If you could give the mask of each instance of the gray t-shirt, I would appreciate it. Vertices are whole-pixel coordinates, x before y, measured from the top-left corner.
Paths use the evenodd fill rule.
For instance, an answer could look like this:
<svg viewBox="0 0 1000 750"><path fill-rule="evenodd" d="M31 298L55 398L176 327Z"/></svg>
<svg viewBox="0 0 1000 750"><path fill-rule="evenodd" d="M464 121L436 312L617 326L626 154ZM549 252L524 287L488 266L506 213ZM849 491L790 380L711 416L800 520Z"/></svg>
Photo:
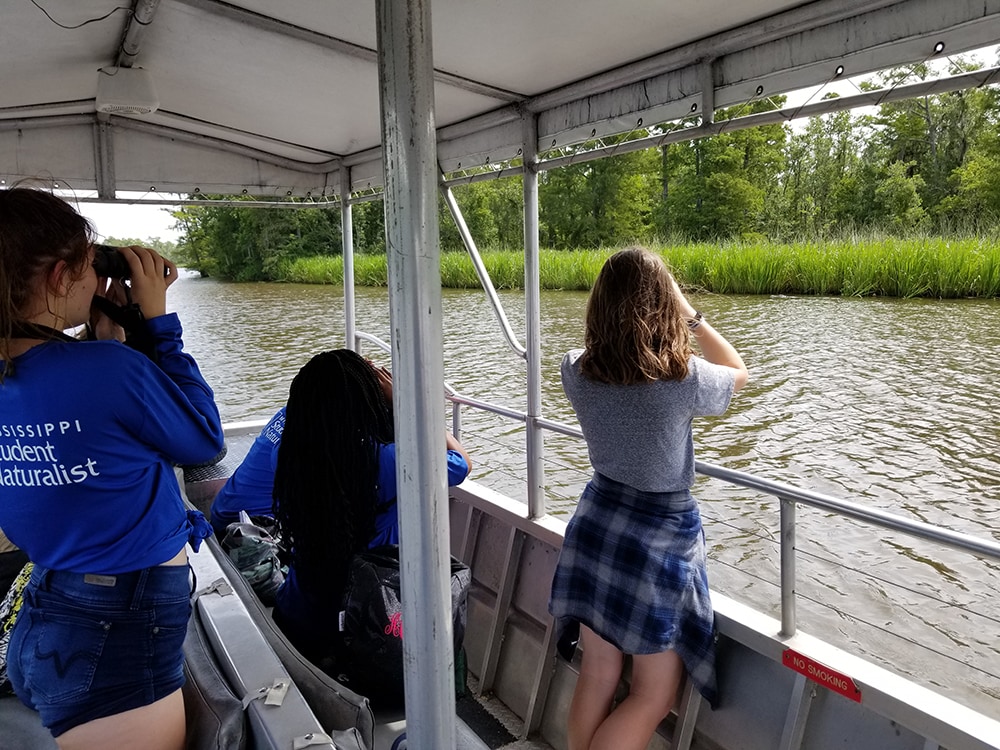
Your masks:
<svg viewBox="0 0 1000 750"><path fill-rule="evenodd" d="M722 415L728 407L733 391L735 375L731 368L713 364L697 356L690 357L688 377L681 381L664 380L632 385L615 385L589 380L581 374L579 364L582 349L568 352L562 361L561 373L564 390L577 415L588 447L591 464L596 471L609 478L645 492L672 492L688 489L694 484L694 453L691 427L693 416Z"/></svg>

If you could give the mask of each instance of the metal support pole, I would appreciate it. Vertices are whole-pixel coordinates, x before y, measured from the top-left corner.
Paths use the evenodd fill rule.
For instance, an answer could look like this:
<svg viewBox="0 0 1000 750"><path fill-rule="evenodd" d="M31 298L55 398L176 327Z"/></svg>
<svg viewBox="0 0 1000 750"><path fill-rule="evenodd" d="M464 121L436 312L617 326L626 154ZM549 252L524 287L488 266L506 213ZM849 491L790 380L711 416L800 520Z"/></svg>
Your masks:
<svg viewBox="0 0 1000 750"><path fill-rule="evenodd" d="M116 61L116 66L120 67L131 68L139 54L142 40L148 27L152 22L160 0L138 0L128 20Z"/></svg>
<svg viewBox="0 0 1000 750"><path fill-rule="evenodd" d="M349 201L351 191L350 180L350 168L342 164L340 168L340 201L342 232L342 242L344 313L345 347L355 351L359 351L359 342L355 341L355 300L354 277L354 257L352 205Z"/></svg>
<svg viewBox="0 0 1000 750"><path fill-rule="evenodd" d="M542 375L541 370L540 291L537 147L538 141L536 117L529 113L523 116L523 166L524 244L527 390L526 448L528 516L533 519L545 515L544 470L544 447L543 432L536 420L541 417Z"/></svg>
<svg viewBox="0 0 1000 750"><path fill-rule="evenodd" d="M701 122L702 126L711 125L714 121L715 99L715 94L714 69L713 60L710 59L703 62L699 71L699 75L702 87L702 103Z"/></svg>
<svg viewBox="0 0 1000 750"><path fill-rule="evenodd" d="M376 0L376 18L385 188L386 236L389 278L391 339L393 359L398 498L401 544L401 577L404 631L404 665L408 747L414 750L442 750L456 746L453 628L451 617L449 526L445 439L441 417L444 398L440 260L437 207L437 180L430 0Z"/></svg>
<svg viewBox="0 0 1000 750"><path fill-rule="evenodd" d="M796 529L796 502L782 499L780 503L780 568L781 590L781 636L788 637L794 635L797 629L796 616L796 582L795 559Z"/></svg>
<svg viewBox="0 0 1000 750"><path fill-rule="evenodd" d="M99 113L94 128L95 152L95 172L98 195L101 199L112 200L116 197L116 183L114 163L114 154L113 131L107 114Z"/></svg>

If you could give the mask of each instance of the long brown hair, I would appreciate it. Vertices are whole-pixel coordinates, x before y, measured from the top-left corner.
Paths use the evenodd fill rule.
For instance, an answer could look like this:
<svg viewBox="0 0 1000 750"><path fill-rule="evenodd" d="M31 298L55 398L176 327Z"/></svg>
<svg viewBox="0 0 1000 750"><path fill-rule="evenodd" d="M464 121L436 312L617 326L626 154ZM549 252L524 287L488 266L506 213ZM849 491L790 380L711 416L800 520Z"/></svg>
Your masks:
<svg viewBox="0 0 1000 750"><path fill-rule="evenodd" d="M16 186L0 191L0 363L0 380L13 374L13 363L10 354L14 323L22 319L40 278L44 276L62 259L73 272L82 272L88 260L89 249L94 237L94 229L88 220L79 214L65 201L42 189Z"/></svg>
<svg viewBox="0 0 1000 750"><path fill-rule="evenodd" d="M673 291L672 278L661 256L637 245L617 252L606 261L599 274L588 301L586 316L585 351L580 360L581 372L592 380L615 384L631 384L663 380L683 380L688 374L688 360L692 353L689 328L681 315L677 297Z"/></svg>

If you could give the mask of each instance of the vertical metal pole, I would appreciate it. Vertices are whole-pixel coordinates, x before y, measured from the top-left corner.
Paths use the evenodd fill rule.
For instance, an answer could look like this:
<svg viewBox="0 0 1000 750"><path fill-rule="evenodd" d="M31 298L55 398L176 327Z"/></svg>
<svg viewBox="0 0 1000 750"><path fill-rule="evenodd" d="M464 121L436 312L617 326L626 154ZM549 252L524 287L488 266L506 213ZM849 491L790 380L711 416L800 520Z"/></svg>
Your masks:
<svg viewBox="0 0 1000 750"><path fill-rule="evenodd" d="M701 126L713 124L714 120L715 97L714 82L714 60L708 59L702 64L699 71L699 75L702 87L702 101Z"/></svg>
<svg viewBox="0 0 1000 750"><path fill-rule="evenodd" d="M537 145L537 120L530 112L523 116L523 183L525 295L527 388L527 418L526 423L527 491L529 518L537 518L545 514L544 472L544 450L543 431L536 421L541 415L541 377L540 291Z"/></svg>
<svg viewBox="0 0 1000 750"><path fill-rule="evenodd" d="M344 326L346 342L345 347L352 350L358 351L358 344L355 340L355 300L354 277L354 258L352 206L348 201L351 193L350 178L350 168L341 163L340 172L340 200L342 231L342 246L344 301Z"/></svg>
<svg viewBox="0 0 1000 750"><path fill-rule="evenodd" d="M376 11L385 190L386 236L388 259L397 453L397 475L401 544L401 574L404 632L404 664L408 746L414 750L443 750L456 745L454 663L449 576L449 528L445 438L441 412L444 398L440 260L437 208L437 165L434 119L430 0L376 0Z"/></svg>
<svg viewBox="0 0 1000 750"><path fill-rule="evenodd" d="M796 581L795 558L796 530L796 505L794 501L782 499L780 503L780 567L781 589L781 635L787 637L795 634L797 628L796 615Z"/></svg>

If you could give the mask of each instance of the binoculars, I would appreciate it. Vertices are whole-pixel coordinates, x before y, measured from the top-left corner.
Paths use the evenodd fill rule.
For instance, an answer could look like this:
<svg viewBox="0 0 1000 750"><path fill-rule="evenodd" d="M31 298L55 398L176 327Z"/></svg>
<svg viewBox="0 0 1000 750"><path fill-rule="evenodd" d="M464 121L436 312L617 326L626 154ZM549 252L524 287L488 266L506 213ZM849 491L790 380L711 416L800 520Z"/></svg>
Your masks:
<svg viewBox="0 0 1000 750"><path fill-rule="evenodd" d="M115 279L130 279L131 270L124 256L118 252L118 247L104 244L94 244L95 254L93 264L96 274L100 277L105 277ZM169 268L164 268L164 276L169 275Z"/></svg>
<svg viewBox="0 0 1000 750"><path fill-rule="evenodd" d="M125 259L118 251L118 247L102 244L94 244L95 252L93 264L97 276L118 279L129 279L131 272L130 267Z"/></svg>

